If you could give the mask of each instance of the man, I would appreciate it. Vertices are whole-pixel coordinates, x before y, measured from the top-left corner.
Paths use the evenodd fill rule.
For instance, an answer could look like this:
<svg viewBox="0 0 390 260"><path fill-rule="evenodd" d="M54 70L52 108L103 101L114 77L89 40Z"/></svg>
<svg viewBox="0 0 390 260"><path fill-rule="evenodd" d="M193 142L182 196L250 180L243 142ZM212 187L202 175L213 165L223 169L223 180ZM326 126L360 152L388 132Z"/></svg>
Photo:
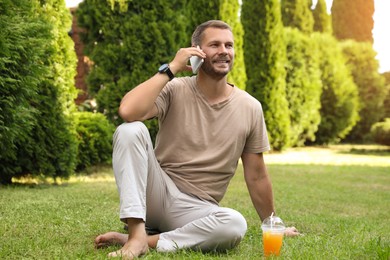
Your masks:
<svg viewBox="0 0 390 260"><path fill-rule="evenodd" d="M180 49L173 60L168 64L161 66L158 73L129 92L124 96L119 109L120 116L128 122L119 126L114 136L113 166L120 199L120 219L128 225L128 234L111 232L98 236L95 241L97 247L116 243L124 246L119 251L110 253L109 256L124 256L130 259L143 255L151 248L164 252L171 252L183 248L206 251L224 251L235 247L241 240L247 229L246 221L240 213L232 209L219 207L218 202L223 198L230 180L234 174L240 157L243 164L245 179L253 204L261 220L271 215L274 211L272 187L263 159L262 153L270 149L261 106L259 102L248 94L227 82L227 75L232 68L234 57L234 41L231 27L222 21L212 20L199 25L192 36L192 47ZM193 56L197 56L205 60L197 76L174 78L175 73L190 71L189 60ZM154 117L158 118L160 127L154 151L146 126L140 122ZM158 234L147 236L146 227L157 230ZM293 235L298 234L295 228L290 228L289 232Z"/></svg>

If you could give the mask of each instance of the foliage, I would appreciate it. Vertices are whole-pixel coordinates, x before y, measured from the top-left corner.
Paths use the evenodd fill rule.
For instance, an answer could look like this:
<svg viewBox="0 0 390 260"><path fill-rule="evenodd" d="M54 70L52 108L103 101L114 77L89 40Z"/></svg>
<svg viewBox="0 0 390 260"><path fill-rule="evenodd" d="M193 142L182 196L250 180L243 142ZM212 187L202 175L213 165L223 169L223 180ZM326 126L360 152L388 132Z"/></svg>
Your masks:
<svg viewBox="0 0 390 260"><path fill-rule="evenodd" d="M307 0L281 0L281 6L282 18L284 26L289 27L296 28L305 33L311 33L313 30L314 19L308 4Z"/></svg>
<svg viewBox="0 0 390 260"><path fill-rule="evenodd" d="M9 83L5 89L9 92L5 110L12 111L7 119L5 126L10 134L10 148L2 157L2 182L10 182L12 176L22 176L26 174L55 177L68 177L73 171L75 167L77 146L74 126L71 119L74 108L74 99L77 94L73 84L76 64L76 59L73 47L73 43L68 34L71 23L71 16L63 1L51 0L33 1L29 5L23 1L5 2L4 8L8 9L7 12L15 23L10 22L11 18L3 24L4 31L12 36L5 44L6 55L3 60L9 65L9 73L6 79ZM21 99L12 104L8 101L16 100L17 95ZM26 129L19 129L26 125ZM26 119L29 123L23 123Z"/></svg>
<svg viewBox="0 0 390 260"><path fill-rule="evenodd" d="M342 40L345 39L351 39L355 40L359 42L368 42L373 43L373 38L372 31L374 24L373 18L374 10L374 0L356 0L352 1L348 0L333 0L331 10L332 16L332 24L334 36L338 39Z"/></svg>
<svg viewBox="0 0 390 260"><path fill-rule="evenodd" d="M320 144L337 143L349 133L356 123L358 119L358 92L357 87L353 81L345 61L340 44L331 35L315 33L311 36L318 42L320 57L320 65L322 86L323 86L321 98L321 107L320 111L321 117L321 122L318 130L316 134L316 143Z"/></svg>
<svg viewBox="0 0 390 260"><path fill-rule="evenodd" d="M119 5L119 10L122 12L126 12L128 9L128 2L133 0L107 0L108 4L109 2L111 6L111 9L115 9L115 4L118 3Z"/></svg>
<svg viewBox="0 0 390 260"><path fill-rule="evenodd" d="M382 118L390 118L390 71L389 71L382 74L385 79L385 87L387 91L387 92L384 102L384 117Z"/></svg>
<svg viewBox="0 0 390 260"><path fill-rule="evenodd" d="M39 110L38 120L31 134L32 138L26 143L21 151L21 161L23 171L35 174L42 174L46 176L67 178L74 171L76 164L76 160L77 142L75 132L75 127L72 117L75 110L74 100L77 94L74 84L74 78L76 71L76 56L74 50L74 44L68 33L72 21L70 13L66 7L64 1L52 0L41 1L41 7L38 11L45 21L53 26L51 33L51 38L47 39L50 44L46 50L44 64L50 68L49 72L40 86L38 92L39 98L33 100L31 105Z"/></svg>
<svg viewBox="0 0 390 260"><path fill-rule="evenodd" d="M290 125L288 107L285 90L285 79L286 73L283 66L286 60L286 50L283 38L283 29L280 12L280 5L278 0L266 1L245 0L242 5L241 21L244 27L244 54L246 71L248 79L246 89L249 93L261 102L263 108L271 145L273 149L280 150L289 146L289 133Z"/></svg>
<svg viewBox="0 0 390 260"><path fill-rule="evenodd" d="M107 1L93 0L85 0L79 7L77 11L78 23L86 31L83 37L86 55L92 60L94 64L87 80L90 94L97 99L98 111L104 113L110 121L117 125L123 121L118 117L117 112L121 99L127 92L156 73L159 66L163 63L169 62L188 37L185 33L185 13L182 13L184 2L178 0L168 1L160 0L128 1L128 7L126 12L122 12L116 4L112 10Z"/></svg>
<svg viewBox="0 0 390 260"><path fill-rule="evenodd" d="M289 103L289 107L291 126L291 145L302 146L307 141L314 141L316 132L321 119L319 110L321 104L320 100L322 87L321 78L321 73L319 69L319 55L317 49L316 42L306 35L295 29L285 28L285 39L287 50L286 77L286 95Z"/></svg>
<svg viewBox="0 0 390 260"><path fill-rule="evenodd" d="M318 0L314 10L313 11L314 24L313 31L317 32L328 33L332 34L332 30L331 17L327 12L326 0Z"/></svg>
<svg viewBox="0 0 390 260"><path fill-rule="evenodd" d="M360 119L347 137L347 141L360 142L368 141L371 127L374 123L379 122L382 118L384 110L384 106L383 106L387 91L384 82L384 78L378 73L379 65L376 59L376 53L370 43L366 42L358 42L350 40L342 43L341 45L343 53L346 58L348 68L351 72L354 81L358 88L360 105L359 112Z"/></svg>
<svg viewBox="0 0 390 260"><path fill-rule="evenodd" d="M220 20L221 18L220 7L221 9L221 0L188 0L186 11L188 16L186 20L187 26L188 42L187 46L191 45L191 36L196 27L200 24L209 20L217 19Z"/></svg>
<svg viewBox="0 0 390 260"><path fill-rule="evenodd" d="M82 112L76 113L78 145L77 170L82 170L90 166L102 163L111 163L112 147L112 138L115 128L102 113Z"/></svg>
<svg viewBox="0 0 390 260"><path fill-rule="evenodd" d="M232 71L228 75L228 81L235 85L241 89L245 89L247 78L245 68L244 56L243 45L244 30L242 24L238 15L240 7L238 0L230 1L232 0L223 0L220 7L221 19L227 23L232 27L234 38L234 49L235 53L234 66Z"/></svg>
<svg viewBox="0 0 390 260"><path fill-rule="evenodd" d="M373 125L371 129L371 133L375 142L379 144L385 145L389 145L390 147L390 118L386 118L384 122L378 122L374 124Z"/></svg>
<svg viewBox="0 0 390 260"><path fill-rule="evenodd" d="M18 158L18 147L20 147L30 138L30 134L36 122L37 109L31 106L29 100L37 97L37 90L48 70L41 61L44 56L46 43L45 38L49 36L50 26L34 14L37 3L36 1L22 0L10 1L12 0L5 0L0 2L0 76L0 140L1 144L0 149L0 161L1 167L0 178L1 182L10 182L12 177L21 170L20 165L15 163Z"/></svg>

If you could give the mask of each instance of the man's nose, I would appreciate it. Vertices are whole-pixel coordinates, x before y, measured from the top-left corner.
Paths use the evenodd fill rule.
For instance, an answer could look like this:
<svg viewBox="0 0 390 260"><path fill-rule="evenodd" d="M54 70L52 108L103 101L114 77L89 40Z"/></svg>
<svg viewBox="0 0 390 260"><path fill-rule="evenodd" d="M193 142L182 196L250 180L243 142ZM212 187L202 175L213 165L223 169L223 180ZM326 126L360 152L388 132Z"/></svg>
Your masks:
<svg viewBox="0 0 390 260"><path fill-rule="evenodd" d="M222 54L226 54L227 53L227 49L225 45L223 44L221 44L219 48L219 52Z"/></svg>

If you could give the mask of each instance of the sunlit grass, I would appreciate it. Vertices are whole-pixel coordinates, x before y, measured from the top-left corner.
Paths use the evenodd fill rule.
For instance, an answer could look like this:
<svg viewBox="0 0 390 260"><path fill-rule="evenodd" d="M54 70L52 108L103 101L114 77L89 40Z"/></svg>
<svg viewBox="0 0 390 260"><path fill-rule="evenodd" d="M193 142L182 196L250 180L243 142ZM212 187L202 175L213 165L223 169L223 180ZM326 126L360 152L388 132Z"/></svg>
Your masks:
<svg viewBox="0 0 390 260"><path fill-rule="evenodd" d="M280 259L390 259L390 221L389 217L390 199L390 169L386 163L380 166L378 162L390 161L390 155L384 147L382 153L372 148L367 154L372 165L356 163L338 164L348 156L360 155L369 147L365 147L344 149L332 147L332 156L336 159L340 155L343 159L331 160L323 155L320 161L330 163L300 163L296 158L285 161L280 159L270 162L270 156L285 156L285 154L267 154L268 168L273 184L275 203L277 214L289 225L296 226L305 236L285 239ZM119 201L111 167L99 167L88 171L88 175L76 176L55 186L47 181L33 184L27 180L9 187L0 187L0 233L2 237L0 244L0 259L106 259L107 253L119 249L114 246L100 250L93 249L93 240L96 235L110 230L123 231L123 226L118 219L118 209ZM260 221L251 203L243 177L243 172L240 166L221 205L238 209L248 221L248 232L239 246L226 254L205 254L189 251L181 251L175 254L160 254L152 250L144 259L263 259L260 225ZM301 152L308 156L312 153L304 149L295 149L286 152ZM326 148L309 148L315 152Z"/></svg>
<svg viewBox="0 0 390 260"><path fill-rule="evenodd" d="M390 146L372 145L334 145L327 147L314 147L294 148L288 149L281 153L269 153L265 154L265 160L267 164L293 164L338 165L364 165L371 166L390 167Z"/></svg>

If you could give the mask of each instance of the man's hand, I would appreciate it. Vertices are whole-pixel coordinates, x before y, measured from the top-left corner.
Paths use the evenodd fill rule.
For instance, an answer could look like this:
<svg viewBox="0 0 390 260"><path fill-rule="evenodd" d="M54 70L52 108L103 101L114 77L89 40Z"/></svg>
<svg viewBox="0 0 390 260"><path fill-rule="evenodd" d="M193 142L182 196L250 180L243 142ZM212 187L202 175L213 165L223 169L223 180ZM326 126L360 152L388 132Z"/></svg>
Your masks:
<svg viewBox="0 0 390 260"><path fill-rule="evenodd" d="M192 71L192 69L190 65L188 65L189 59L193 56L197 56L201 58L206 58L206 54L200 49L196 47L190 47L188 48L183 48L179 49L174 58L169 64L171 71L175 74L179 72L188 71Z"/></svg>
<svg viewBox="0 0 390 260"><path fill-rule="evenodd" d="M296 236L301 235L298 230L294 227L286 227L284 234L285 236L292 237Z"/></svg>

